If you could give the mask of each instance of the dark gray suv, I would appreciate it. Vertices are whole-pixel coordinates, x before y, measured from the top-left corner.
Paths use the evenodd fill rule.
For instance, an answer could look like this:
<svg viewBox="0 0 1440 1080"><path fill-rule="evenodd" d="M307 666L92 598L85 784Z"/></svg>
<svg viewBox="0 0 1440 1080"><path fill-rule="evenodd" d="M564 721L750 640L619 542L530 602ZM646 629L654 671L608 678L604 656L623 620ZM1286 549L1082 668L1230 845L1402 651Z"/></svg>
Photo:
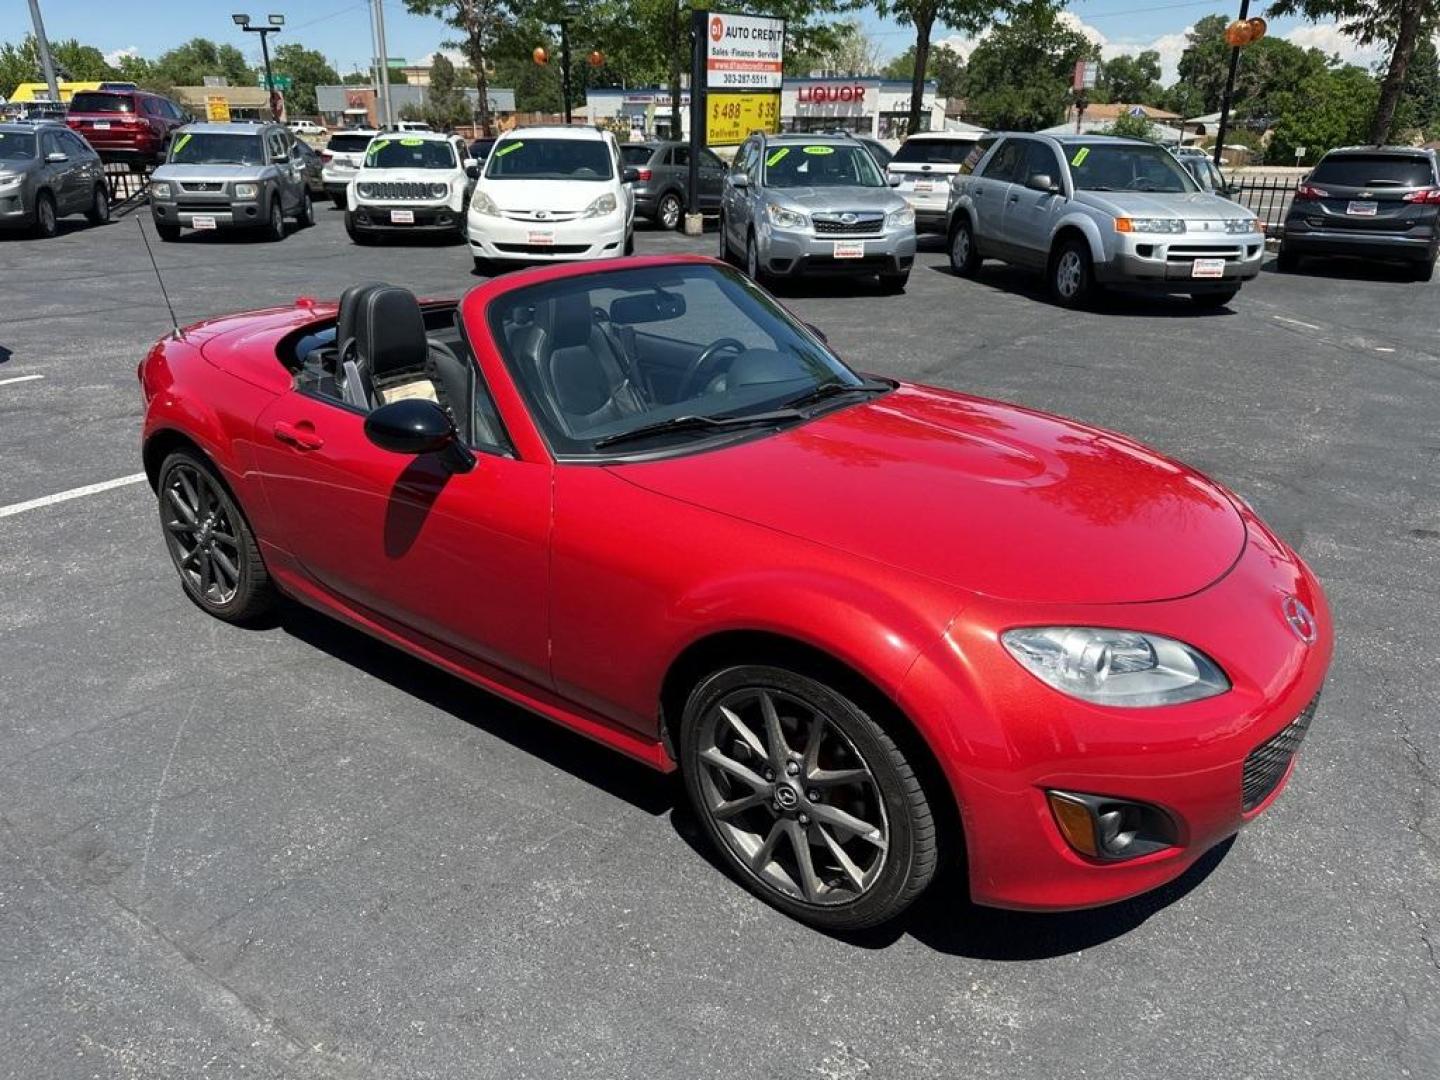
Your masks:
<svg viewBox="0 0 1440 1080"><path fill-rule="evenodd" d="M83 212L93 224L102 224L109 220L108 188L99 156L85 141L62 125L49 121L0 123L0 227L28 229L41 238L49 238L58 232L58 217Z"/></svg>
<svg viewBox="0 0 1440 1080"><path fill-rule="evenodd" d="M1287 272L1298 268L1300 257L1345 255L1376 259L1395 259L1409 262L1420 280L1430 279L1440 253L1440 170L1434 149L1387 146L1346 148L1329 151L1298 187L1287 214L1277 266Z"/></svg>
<svg viewBox="0 0 1440 1080"><path fill-rule="evenodd" d="M689 147L685 143L665 141L624 144L620 148L624 166L636 168L640 177L633 186L636 215L667 229L677 229L682 222L688 193ZM699 199L702 213L718 213L725 168L723 162L709 149L700 150Z"/></svg>

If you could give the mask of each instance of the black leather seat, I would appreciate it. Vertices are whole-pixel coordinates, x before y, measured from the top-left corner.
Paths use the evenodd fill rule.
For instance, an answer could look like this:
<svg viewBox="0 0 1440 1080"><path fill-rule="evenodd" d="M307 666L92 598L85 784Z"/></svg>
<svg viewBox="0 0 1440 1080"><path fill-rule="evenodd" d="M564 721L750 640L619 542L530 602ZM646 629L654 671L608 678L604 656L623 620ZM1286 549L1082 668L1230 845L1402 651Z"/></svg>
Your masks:
<svg viewBox="0 0 1440 1080"><path fill-rule="evenodd" d="M627 377L627 365L612 338L595 319L588 293L578 292L560 296L551 303L546 329L538 344L538 364L541 381L562 422L571 435L581 435L597 427L643 411L643 405Z"/></svg>

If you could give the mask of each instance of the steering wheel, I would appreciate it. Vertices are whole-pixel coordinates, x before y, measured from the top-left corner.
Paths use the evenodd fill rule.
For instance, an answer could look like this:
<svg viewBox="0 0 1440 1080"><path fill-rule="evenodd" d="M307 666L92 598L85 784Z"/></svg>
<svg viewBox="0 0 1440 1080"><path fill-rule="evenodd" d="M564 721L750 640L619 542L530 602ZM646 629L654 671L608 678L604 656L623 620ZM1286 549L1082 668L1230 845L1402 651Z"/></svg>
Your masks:
<svg viewBox="0 0 1440 1080"><path fill-rule="evenodd" d="M681 399L692 397L705 382L702 377L720 352L726 349L741 353L748 347L734 337L723 337L709 344L689 365L681 382Z"/></svg>

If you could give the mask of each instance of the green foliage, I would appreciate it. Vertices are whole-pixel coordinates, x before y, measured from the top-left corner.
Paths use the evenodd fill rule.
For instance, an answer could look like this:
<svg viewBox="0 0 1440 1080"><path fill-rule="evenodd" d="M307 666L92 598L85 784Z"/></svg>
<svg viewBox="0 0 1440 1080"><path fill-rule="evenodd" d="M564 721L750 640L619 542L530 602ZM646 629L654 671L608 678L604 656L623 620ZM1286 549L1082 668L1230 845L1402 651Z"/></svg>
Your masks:
<svg viewBox="0 0 1440 1080"><path fill-rule="evenodd" d="M1426 140L1440 138L1440 58L1434 41L1428 38L1419 42L1408 66L1394 124L1403 141L1409 136L1417 134Z"/></svg>
<svg viewBox="0 0 1440 1080"><path fill-rule="evenodd" d="M425 103L422 117L434 130L445 131L469 122L471 118L470 103L459 84L454 64L444 54L436 53L432 59L429 85L425 92Z"/></svg>
<svg viewBox="0 0 1440 1080"><path fill-rule="evenodd" d="M1160 83L1161 69L1159 52L1148 50L1134 56L1121 55L1103 63L1100 71L1099 86L1111 102L1159 106L1164 96L1164 90Z"/></svg>
<svg viewBox="0 0 1440 1080"><path fill-rule="evenodd" d="M1155 137L1155 126L1147 117L1122 114L1103 129L1102 133L1116 136L1149 140L1153 141Z"/></svg>
<svg viewBox="0 0 1440 1080"><path fill-rule="evenodd" d="M51 42L51 55L54 63L68 81L104 81L118 78L118 72L105 58L99 49L93 46L81 44L78 40L72 38L63 41Z"/></svg>
<svg viewBox="0 0 1440 1080"><path fill-rule="evenodd" d="M1085 36L1057 19L1058 11L1050 2L1027 2L1017 9L1006 24L998 27L973 50L966 70L965 89L970 111L979 123L994 129L1035 130L1056 124L1063 120L1076 60L1098 58L1098 50Z"/></svg>
<svg viewBox="0 0 1440 1080"><path fill-rule="evenodd" d="M1363 143L1378 101L1379 89L1374 78L1365 70L1352 64L1335 69L1326 69L1306 79L1292 92L1277 96L1278 115L1266 153L1266 161L1279 164L1295 164L1295 147L1303 146L1307 149L1301 164L1314 163L1322 153L1333 147Z"/></svg>
<svg viewBox="0 0 1440 1080"><path fill-rule="evenodd" d="M1283 39L1268 36L1242 50L1237 71L1235 93L1232 105L1238 117L1268 122L1278 116L1280 99L1294 94L1303 83L1325 71L1329 65L1325 55L1317 49L1302 49Z"/></svg>
<svg viewBox="0 0 1440 1080"><path fill-rule="evenodd" d="M965 63L957 51L941 43L933 46L930 52L925 77L936 81L939 96L949 99L964 95ZM895 79L912 79L915 71L915 49L912 45L905 52L891 60L881 71L884 76Z"/></svg>
<svg viewBox="0 0 1440 1080"><path fill-rule="evenodd" d="M20 83L38 81L40 77L40 67L33 37L27 36L18 46L8 42L0 45L0 95L8 99Z"/></svg>
<svg viewBox="0 0 1440 1080"><path fill-rule="evenodd" d="M342 85L355 86L367 86L373 84L373 77L371 73L357 70L344 75L341 81Z"/></svg>
<svg viewBox="0 0 1440 1080"><path fill-rule="evenodd" d="M908 129L912 133L918 130L924 75L930 68L932 30L936 24L976 33L992 26L999 15L1017 9L1019 13L1031 8L1047 10L1052 18L1058 9L1054 0L875 0L875 6L880 15L893 18L902 25L913 26L916 36L912 62L912 94Z"/></svg>
<svg viewBox="0 0 1440 1080"><path fill-rule="evenodd" d="M812 36L808 47L802 51L787 48L785 62L786 73L792 75L808 75L814 73L841 75L874 75L880 71L879 46L858 22L846 21L829 25L833 33Z"/></svg>
<svg viewBox="0 0 1440 1080"><path fill-rule="evenodd" d="M481 127L486 131L494 130L489 104L489 72L493 67L493 59L497 54L497 45L509 28L534 7L526 0L405 0L405 8L412 14L431 15L439 18L458 33L458 38L444 44L456 46L463 54L474 77L479 97L478 113Z"/></svg>
<svg viewBox="0 0 1440 1080"><path fill-rule="evenodd" d="M275 73L289 75L292 81L292 89L286 93L288 113L295 116L313 115L317 110L315 87L319 85L332 85L340 80L337 73L322 53L305 47L296 41L278 46L273 52L272 67Z"/></svg>
<svg viewBox="0 0 1440 1080"><path fill-rule="evenodd" d="M178 47L161 54L154 63L149 75L150 79L172 86L195 86L203 84L205 76L223 75L231 86L257 85L256 70L249 65L241 51L233 45L217 43L209 39L197 37Z"/></svg>
<svg viewBox="0 0 1440 1080"><path fill-rule="evenodd" d="M1191 97L1188 110L1174 110L1186 116L1198 115L1219 110L1227 76L1230 48L1224 41L1224 31L1230 20L1228 16L1216 14L1200 18L1186 34L1187 44L1178 62L1178 84L1188 87Z"/></svg>

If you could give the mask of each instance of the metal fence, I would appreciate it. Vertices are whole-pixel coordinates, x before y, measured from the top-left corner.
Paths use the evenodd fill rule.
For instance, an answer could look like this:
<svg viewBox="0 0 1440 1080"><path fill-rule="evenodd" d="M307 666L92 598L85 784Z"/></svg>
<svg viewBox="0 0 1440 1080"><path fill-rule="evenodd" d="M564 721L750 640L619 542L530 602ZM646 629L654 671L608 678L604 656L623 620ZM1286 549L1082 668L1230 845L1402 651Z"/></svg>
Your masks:
<svg viewBox="0 0 1440 1080"><path fill-rule="evenodd" d="M131 211L144 204L149 171L134 172L128 164L111 162L104 166L105 173L110 192L112 214L121 215Z"/></svg>
<svg viewBox="0 0 1440 1080"><path fill-rule="evenodd" d="M1283 224L1298 184L1298 177L1290 175L1232 175L1228 180L1237 187L1233 194L1234 199L1258 216L1268 236L1279 236L1283 231Z"/></svg>

